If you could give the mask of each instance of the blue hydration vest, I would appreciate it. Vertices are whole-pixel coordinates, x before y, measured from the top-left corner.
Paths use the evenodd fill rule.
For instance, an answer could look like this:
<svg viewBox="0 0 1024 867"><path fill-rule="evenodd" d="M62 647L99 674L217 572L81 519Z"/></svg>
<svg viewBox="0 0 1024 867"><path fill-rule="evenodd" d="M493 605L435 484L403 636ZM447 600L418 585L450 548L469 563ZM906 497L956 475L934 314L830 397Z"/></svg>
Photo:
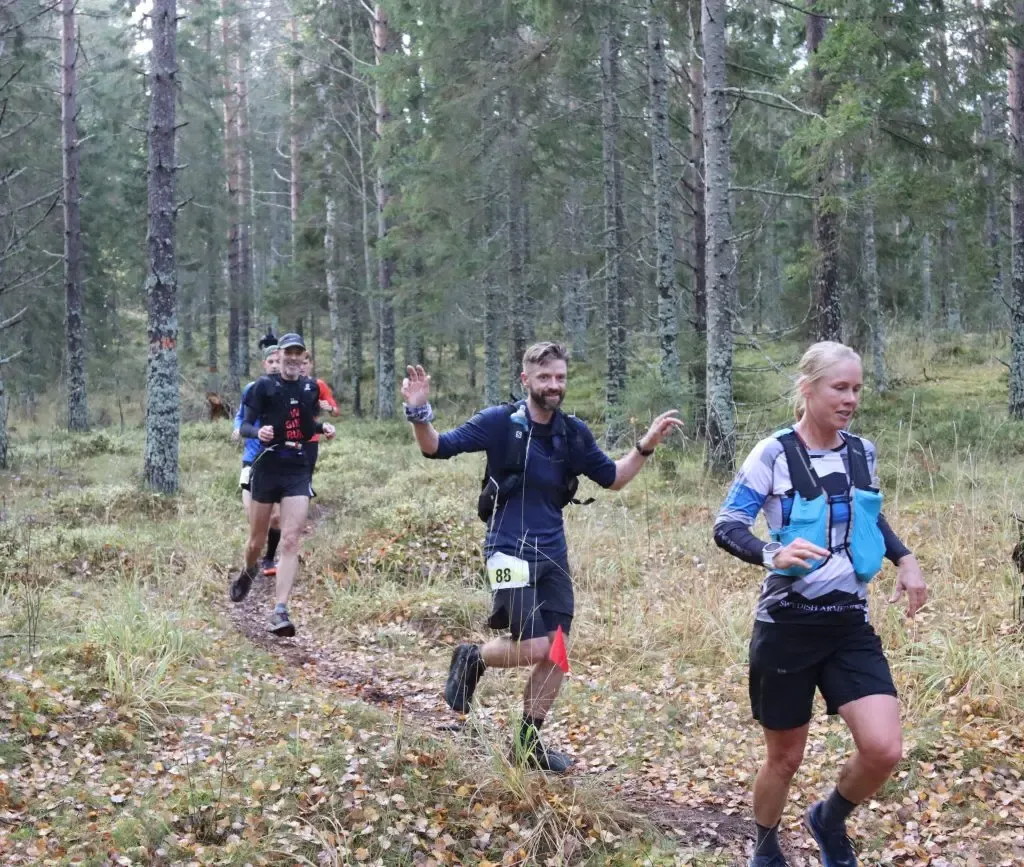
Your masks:
<svg viewBox="0 0 1024 867"><path fill-rule="evenodd" d="M771 538L785 546L799 538L830 550L830 509L829 500L813 467L806 449L794 429L786 428L772 435L782 443L793 489L787 494L793 497L792 510L780 529L771 531ZM848 450L851 490L850 525L846 545L858 580L868 582L881 570L885 552L885 542L878 524L884 496L871 485L871 478L863 443L858 437L844 432L843 437ZM777 574L793 577L801 577L820 567L826 560L813 561L811 568L797 566L776 570Z"/></svg>

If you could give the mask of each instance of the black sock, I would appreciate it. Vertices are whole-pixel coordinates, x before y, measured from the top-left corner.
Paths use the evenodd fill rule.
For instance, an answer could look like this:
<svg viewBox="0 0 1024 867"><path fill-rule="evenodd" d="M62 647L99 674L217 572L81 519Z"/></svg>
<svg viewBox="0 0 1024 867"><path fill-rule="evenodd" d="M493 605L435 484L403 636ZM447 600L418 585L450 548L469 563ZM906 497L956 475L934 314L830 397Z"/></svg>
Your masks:
<svg viewBox="0 0 1024 867"><path fill-rule="evenodd" d="M273 560L281 537L281 533L280 529L271 528L268 531L266 557L269 560Z"/></svg>
<svg viewBox="0 0 1024 867"><path fill-rule="evenodd" d="M755 822L757 837L754 852L754 856L767 855L782 855L778 835L779 825L768 828Z"/></svg>
<svg viewBox="0 0 1024 867"><path fill-rule="evenodd" d="M848 800L840 794L836 787L825 802L824 800L819 816L822 823L829 826L838 826L844 824L846 819L858 805Z"/></svg>

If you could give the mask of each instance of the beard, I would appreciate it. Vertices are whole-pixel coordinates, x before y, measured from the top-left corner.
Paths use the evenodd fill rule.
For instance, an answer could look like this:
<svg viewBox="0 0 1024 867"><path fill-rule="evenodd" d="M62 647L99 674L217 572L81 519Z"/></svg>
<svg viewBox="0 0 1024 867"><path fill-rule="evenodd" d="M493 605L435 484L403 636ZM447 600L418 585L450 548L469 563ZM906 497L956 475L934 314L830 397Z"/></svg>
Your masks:
<svg viewBox="0 0 1024 867"><path fill-rule="evenodd" d="M564 398L564 391L549 392L535 391L531 389L529 392L530 399L540 408L546 411L553 411L559 408Z"/></svg>

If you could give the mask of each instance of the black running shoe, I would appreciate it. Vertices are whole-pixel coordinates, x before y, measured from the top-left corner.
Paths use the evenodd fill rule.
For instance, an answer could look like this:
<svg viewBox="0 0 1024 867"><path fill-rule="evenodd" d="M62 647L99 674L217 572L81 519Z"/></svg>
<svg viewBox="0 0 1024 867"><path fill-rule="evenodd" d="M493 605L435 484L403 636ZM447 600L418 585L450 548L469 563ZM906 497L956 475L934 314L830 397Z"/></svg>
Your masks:
<svg viewBox="0 0 1024 867"><path fill-rule="evenodd" d="M782 854L772 854L770 855L755 855L749 863L749 867L789 867L788 863Z"/></svg>
<svg viewBox="0 0 1024 867"><path fill-rule="evenodd" d="M295 635L296 630L294 625L290 620L287 611L275 610L271 616L268 628L270 632L279 637L291 637Z"/></svg>
<svg viewBox="0 0 1024 867"><path fill-rule="evenodd" d="M560 775L567 773L574 763L574 759L562 752L545 747L535 732L525 739L529 742L524 744L522 734L518 734L513 741L511 760L515 764L524 763L533 768L543 771Z"/></svg>
<svg viewBox="0 0 1024 867"><path fill-rule="evenodd" d="M444 692L445 701L455 711L465 714L469 710L478 680L485 670L485 666L481 658L478 646L473 644L461 644L454 650Z"/></svg>
<svg viewBox="0 0 1024 867"><path fill-rule="evenodd" d="M807 810L804 817L804 824L820 848L823 867L858 867L858 862L850 840L846 833L845 823L833 828L821 822L821 811L824 805L824 801L818 801Z"/></svg>
<svg viewBox="0 0 1024 867"><path fill-rule="evenodd" d="M257 567L250 568L243 568L232 582L230 586L230 600L236 603L243 601L247 596L250 590L252 582L257 574Z"/></svg>

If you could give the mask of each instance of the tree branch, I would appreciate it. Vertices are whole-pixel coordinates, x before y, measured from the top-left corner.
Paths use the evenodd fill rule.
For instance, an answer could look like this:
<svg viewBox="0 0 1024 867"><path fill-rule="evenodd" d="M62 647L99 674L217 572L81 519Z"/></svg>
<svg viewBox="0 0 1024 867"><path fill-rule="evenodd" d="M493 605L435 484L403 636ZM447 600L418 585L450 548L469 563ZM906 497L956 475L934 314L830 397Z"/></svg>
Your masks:
<svg viewBox="0 0 1024 867"><path fill-rule="evenodd" d="M814 201L818 200L820 197L816 195L786 191L777 191L754 187L734 186L728 188L733 192L737 191L748 192L772 196L797 198Z"/></svg>
<svg viewBox="0 0 1024 867"><path fill-rule="evenodd" d="M19 323L22 319L27 311L27 306L7 319L0 322L0 332Z"/></svg>

